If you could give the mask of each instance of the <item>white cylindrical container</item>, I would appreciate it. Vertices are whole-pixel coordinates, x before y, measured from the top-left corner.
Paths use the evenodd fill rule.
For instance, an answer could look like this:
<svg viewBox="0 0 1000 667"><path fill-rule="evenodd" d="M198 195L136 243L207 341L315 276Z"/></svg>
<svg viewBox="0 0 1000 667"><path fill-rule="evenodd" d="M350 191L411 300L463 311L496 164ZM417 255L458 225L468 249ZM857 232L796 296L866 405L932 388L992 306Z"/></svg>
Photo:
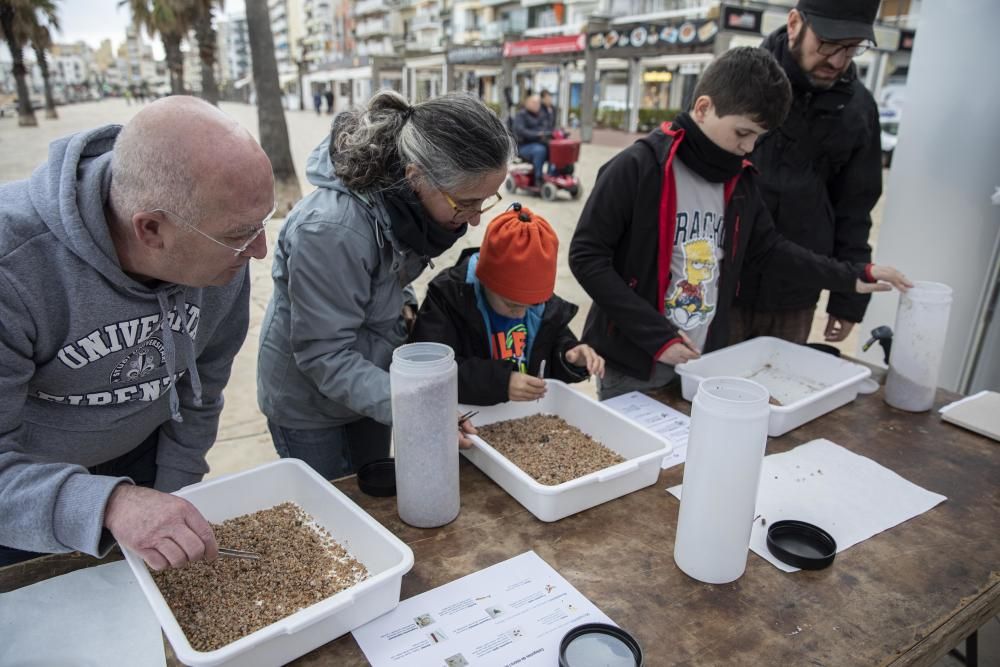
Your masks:
<svg viewBox="0 0 1000 667"><path fill-rule="evenodd" d="M394 352L390 370L398 514L404 522L414 527L427 528L445 525L456 518L460 509L457 392L457 366L452 349L447 345L436 343L414 343L399 347Z"/></svg>
<svg viewBox="0 0 1000 667"><path fill-rule="evenodd" d="M941 283L916 281L913 287L901 295L896 318L884 395L886 403L899 409L915 412L928 411L933 405L945 343L953 289Z"/></svg>
<svg viewBox="0 0 1000 667"><path fill-rule="evenodd" d="M764 453L766 445L770 412L768 390L759 384L743 378L720 377L704 379L700 384L692 405L690 428L674 552L674 559L679 568L694 579L713 584L728 583L740 577L745 570Z"/></svg>

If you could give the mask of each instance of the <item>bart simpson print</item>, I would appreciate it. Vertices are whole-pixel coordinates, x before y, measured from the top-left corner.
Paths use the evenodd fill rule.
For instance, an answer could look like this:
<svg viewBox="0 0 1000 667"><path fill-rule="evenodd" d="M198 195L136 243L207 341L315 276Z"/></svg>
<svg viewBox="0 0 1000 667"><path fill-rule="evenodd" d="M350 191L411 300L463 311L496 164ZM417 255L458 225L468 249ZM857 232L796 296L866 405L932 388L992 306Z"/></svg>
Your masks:
<svg viewBox="0 0 1000 667"><path fill-rule="evenodd" d="M717 266L714 247L709 239L696 239L683 244L685 275L683 279L676 283L673 293L665 300L665 309L677 326L686 330L692 329L708 319L708 314L714 310L714 304L705 303L706 284L715 279Z"/></svg>

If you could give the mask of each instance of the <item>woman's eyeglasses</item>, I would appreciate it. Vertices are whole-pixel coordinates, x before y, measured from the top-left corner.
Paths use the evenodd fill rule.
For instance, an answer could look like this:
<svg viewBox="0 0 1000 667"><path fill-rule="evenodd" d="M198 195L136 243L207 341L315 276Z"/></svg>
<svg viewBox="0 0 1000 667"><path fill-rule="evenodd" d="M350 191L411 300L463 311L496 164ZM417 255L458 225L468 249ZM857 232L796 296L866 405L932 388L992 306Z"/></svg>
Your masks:
<svg viewBox="0 0 1000 667"><path fill-rule="evenodd" d="M454 211L453 221L466 221L478 215L482 215L497 205L503 199L499 192L483 200L477 205L460 204L455 201L453 197L443 190L439 190Z"/></svg>

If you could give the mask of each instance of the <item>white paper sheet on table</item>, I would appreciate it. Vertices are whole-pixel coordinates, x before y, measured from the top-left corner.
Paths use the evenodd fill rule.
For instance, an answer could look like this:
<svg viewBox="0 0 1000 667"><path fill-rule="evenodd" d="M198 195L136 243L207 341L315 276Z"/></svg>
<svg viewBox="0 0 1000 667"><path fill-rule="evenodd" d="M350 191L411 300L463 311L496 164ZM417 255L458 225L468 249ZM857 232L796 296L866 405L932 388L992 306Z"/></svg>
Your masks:
<svg viewBox="0 0 1000 667"><path fill-rule="evenodd" d="M664 470L684 462L686 457L690 418L681 412L640 392L636 391L605 400L603 404L666 439L673 445L673 449L664 459L661 466Z"/></svg>
<svg viewBox="0 0 1000 667"><path fill-rule="evenodd" d="M163 640L159 624L126 561L118 562L84 569L53 578L0 595L0 665L11 666L81 667L85 666L128 665L132 667L160 667L165 665Z"/></svg>
<svg viewBox="0 0 1000 667"><path fill-rule="evenodd" d="M513 665L520 667L548 667L557 664L559 643L569 629L585 623L614 623L536 554L530 551L401 602L394 610L353 631L353 636L373 667L485 667Z"/></svg>
<svg viewBox="0 0 1000 667"><path fill-rule="evenodd" d="M793 572L799 569L783 563L772 556L766 546L766 526L780 520L794 519L820 526L834 537L839 552L931 509L945 500L945 496L925 490L872 460L854 453L828 440L820 439L799 446L788 452L765 456L755 514L767 522L763 526L760 518L754 522L750 543L750 549L783 571ZM667 489L676 498L681 498L681 485Z"/></svg>

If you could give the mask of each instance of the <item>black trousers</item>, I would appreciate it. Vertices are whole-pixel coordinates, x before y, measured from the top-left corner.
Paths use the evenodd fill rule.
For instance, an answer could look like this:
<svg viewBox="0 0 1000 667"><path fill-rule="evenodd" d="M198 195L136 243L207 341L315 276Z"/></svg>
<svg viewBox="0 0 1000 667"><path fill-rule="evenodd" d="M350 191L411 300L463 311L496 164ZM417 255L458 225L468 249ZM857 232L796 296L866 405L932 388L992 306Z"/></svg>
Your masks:
<svg viewBox="0 0 1000 667"><path fill-rule="evenodd" d="M149 437L132 450L112 460L93 466L88 469L91 474L118 477L129 477L139 486L152 487L155 481L156 473L156 458L159 429L156 429ZM5 566L42 556L46 554L20 550L0 545L0 566Z"/></svg>

